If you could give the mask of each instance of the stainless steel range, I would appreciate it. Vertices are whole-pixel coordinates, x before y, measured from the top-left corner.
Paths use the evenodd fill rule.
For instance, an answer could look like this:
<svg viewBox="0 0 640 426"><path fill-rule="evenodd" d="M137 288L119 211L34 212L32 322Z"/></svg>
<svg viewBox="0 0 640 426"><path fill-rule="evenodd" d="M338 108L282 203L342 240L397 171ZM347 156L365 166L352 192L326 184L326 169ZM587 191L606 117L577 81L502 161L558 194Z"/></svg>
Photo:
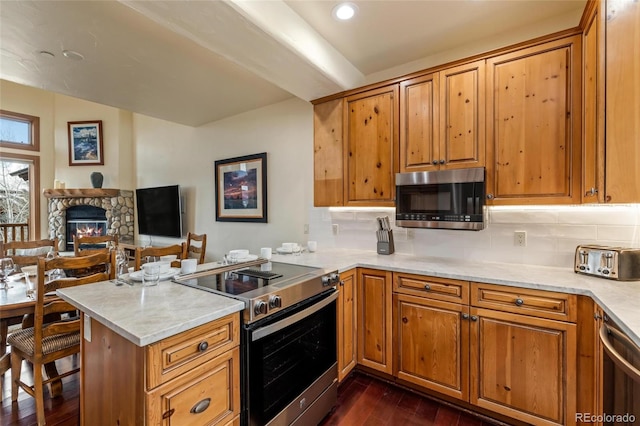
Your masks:
<svg viewBox="0 0 640 426"><path fill-rule="evenodd" d="M276 262L267 262L262 259L251 264L225 266L226 273L218 273L216 269L209 274L180 278L176 282L203 290L235 298L245 302L241 340L242 424L254 426L261 425L300 425L317 424L335 405L337 398L336 309L338 271L326 272L324 269Z"/></svg>

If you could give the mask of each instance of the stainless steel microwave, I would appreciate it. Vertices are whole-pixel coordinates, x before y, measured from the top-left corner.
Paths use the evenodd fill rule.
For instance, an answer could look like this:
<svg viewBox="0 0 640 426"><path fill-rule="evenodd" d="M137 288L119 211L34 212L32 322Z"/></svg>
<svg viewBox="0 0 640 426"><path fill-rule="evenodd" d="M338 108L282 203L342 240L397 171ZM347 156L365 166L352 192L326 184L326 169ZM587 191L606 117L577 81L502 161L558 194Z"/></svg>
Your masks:
<svg viewBox="0 0 640 426"><path fill-rule="evenodd" d="M396 173L396 226L402 227L455 229L464 230L481 230L485 228L484 211L485 189L485 168L469 168L427 172Z"/></svg>

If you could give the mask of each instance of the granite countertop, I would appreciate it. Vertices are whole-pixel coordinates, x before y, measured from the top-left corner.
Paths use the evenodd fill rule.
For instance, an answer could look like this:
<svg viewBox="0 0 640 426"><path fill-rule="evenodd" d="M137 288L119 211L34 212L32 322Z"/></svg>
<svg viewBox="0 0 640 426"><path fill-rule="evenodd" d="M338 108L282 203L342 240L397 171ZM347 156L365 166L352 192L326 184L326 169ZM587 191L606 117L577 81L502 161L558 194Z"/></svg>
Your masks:
<svg viewBox="0 0 640 426"><path fill-rule="evenodd" d="M235 299L210 293L167 281L161 281L157 286L145 287L137 281L133 286L127 285L116 286L111 280L98 283L56 290L58 295L85 313L137 345L142 347L198 326L244 309L244 303Z"/></svg>
<svg viewBox="0 0 640 426"><path fill-rule="evenodd" d="M272 261L282 262L321 267L327 270L337 270L343 272L356 267L362 267L426 275L438 277L497 284L519 287L577 294L590 296L626 333L636 344L640 347L640 310L637 305L640 300L640 281L617 281L577 274L573 270L572 265L565 268L491 262L475 262L462 259L427 257L400 254L380 255L373 251L342 249L325 249L312 253L303 253L299 255L283 254L273 254Z"/></svg>
<svg viewBox="0 0 640 426"><path fill-rule="evenodd" d="M298 255L273 255L272 261L319 267L327 271L336 270L343 272L356 267L362 267L511 286L586 295L592 297L635 343L640 346L640 310L637 306L640 296L640 281L627 282L608 280L574 273L571 267L563 268L488 262L477 262L460 259L428 257L398 254L380 255L373 251L342 249L327 249ZM167 281L162 282L156 287L144 287L140 284L117 286L110 281L58 290L60 296L87 314L139 346L144 346L243 309L244 303L235 299L210 293Z"/></svg>

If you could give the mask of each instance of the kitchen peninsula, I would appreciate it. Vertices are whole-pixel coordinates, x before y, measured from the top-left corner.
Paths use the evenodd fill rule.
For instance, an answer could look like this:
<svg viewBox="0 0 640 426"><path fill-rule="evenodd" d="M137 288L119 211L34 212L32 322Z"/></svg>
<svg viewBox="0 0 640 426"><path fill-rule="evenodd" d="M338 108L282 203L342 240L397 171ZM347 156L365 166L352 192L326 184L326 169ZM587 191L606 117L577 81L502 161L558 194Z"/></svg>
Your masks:
<svg viewBox="0 0 640 426"><path fill-rule="evenodd" d="M92 419L88 404L103 417L121 421L129 419L137 424L168 416L175 421L195 409L214 415L225 423L237 418L238 385L230 375L238 365L236 337L242 303L232 299L169 282L162 282L158 287L144 288L140 285L115 287L110 281L58 291L62 297L79 308L85 316L84 326L81 403L84 420ZM446 282L445 288L455 288L448 283L469 282L472 289L498 290L527 296L535 293L565 295L565 299L550 305L549 311L566 309L574 317L551 321L568 324L568 339L562 345L576 364L586 361L584 356L576 356L587 337L580 332L595 329L592 312L577 315L576 299L591 300L620 325L626 333L636 344L640 344L640 317L635 306L640 290L640 283L613 281L575 274L572 269L498 263L483 263L451 259L402 255L381 256L372 251L333 249L299 255L274 255L273 261L333 269L345 274L354 269L394 276L427 277L436 283ZM569 389L550 404L560 404L561 420L549 424L573 424L569 419L582 405L574 400L566 406L564 398L580 393ZM213 373L207 391L222 390L227 393L226 397L203 399L192 380ZM462 403L467 409L476 407L519 419L518 408L500 412L502 407ZM213 348L219 349L202 363L197 358L202 342L206 342L205 355ZM396 342L399 323L394 322L393 339L385 343L395 351L399 350ZM398 296L396 283L382 280L390 296L393 285L394 297ZM583 389L582 378L578 373L568 384ZM92 375L97 371L102 375L99 381L107 385L96 389ZM527 316L527 324L548 321L534 316ZM402 300L398 297L393 303L394 318ZM378 315L378 322L387 322L379 316L391 315L390 311ZM138 417L122 417L127 410ZM357 299L356 313L364 302ZM570 376L582 367L574 365ZM189 366L184 369L179 365L184 361ZM104 398L90 398L98 393ZM576 341L576 324L580 340ZM489 309L476 309L486 314ZM133 386L132 391L127 391L125 386ZM109 411L109 406L121 409ZM214 405L217 410L205 409ZM525 298L525 309L530 300Z"/></svg>

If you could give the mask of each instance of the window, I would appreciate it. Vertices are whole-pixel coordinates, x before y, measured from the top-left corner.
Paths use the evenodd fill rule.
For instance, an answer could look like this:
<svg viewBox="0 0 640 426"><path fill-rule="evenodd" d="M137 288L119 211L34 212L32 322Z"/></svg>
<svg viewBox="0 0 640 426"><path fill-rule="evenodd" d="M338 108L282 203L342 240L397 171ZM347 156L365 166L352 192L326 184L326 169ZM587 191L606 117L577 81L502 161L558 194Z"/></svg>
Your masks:
<svg viewBox="0 0 640 426"><path fill-rule="evenodd" d="M39 117L2 110L0 110L0 146L2 147L19 149L35 151L39 151Z"/></svg>
<svg viewBox="0 0 640 426"><path fill-rule="evenodd" d="M0 151L0 241L8 241L26 239L40 239L40 224L39 139L39 117L4 110L0 110L0 147L23 151L25 153ZM37 151L31 156L25 151Z"/></svg>

